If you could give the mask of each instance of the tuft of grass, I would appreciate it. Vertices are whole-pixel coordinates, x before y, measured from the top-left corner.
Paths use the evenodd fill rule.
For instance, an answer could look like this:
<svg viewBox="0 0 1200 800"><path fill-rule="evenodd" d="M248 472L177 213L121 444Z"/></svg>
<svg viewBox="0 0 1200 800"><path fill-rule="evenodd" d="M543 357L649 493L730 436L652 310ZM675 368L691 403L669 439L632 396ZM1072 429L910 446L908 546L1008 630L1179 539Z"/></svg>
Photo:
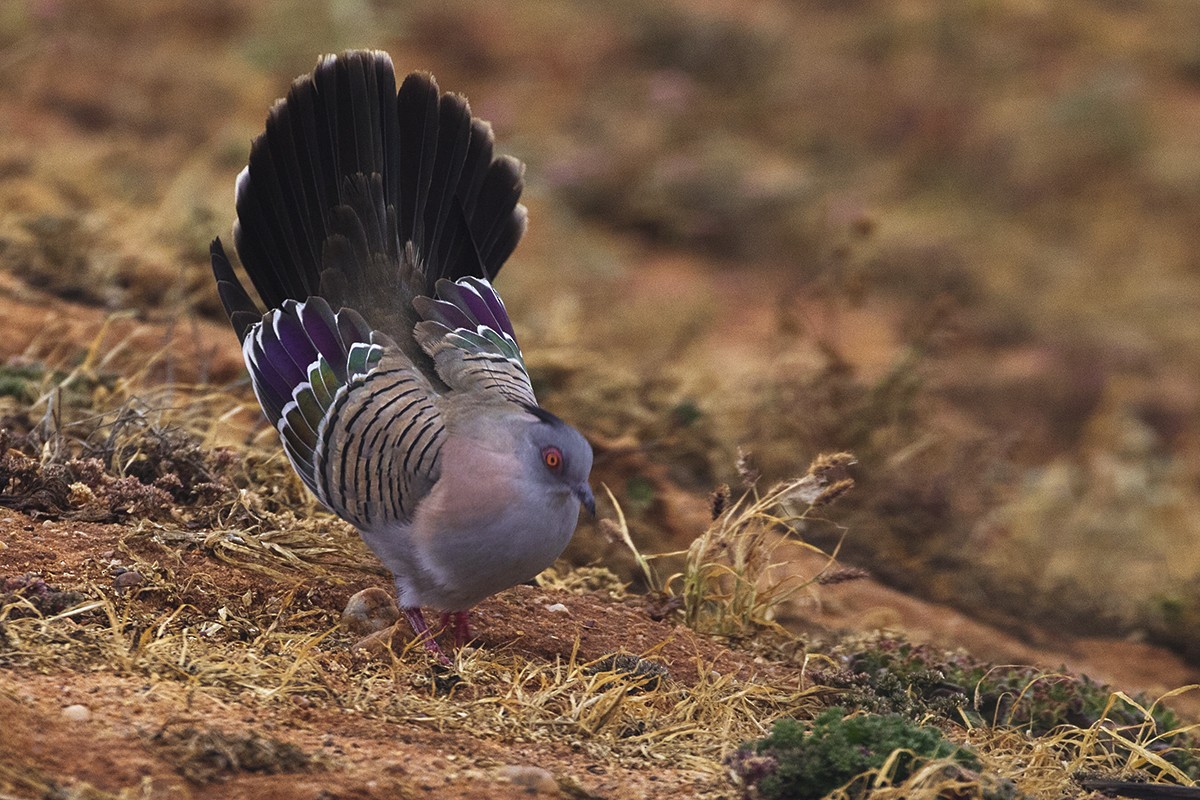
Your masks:
<svg viewBox="0 0 1200 800"><path fill-rule="evenodd" d="M1187 724L1162 704L1163 700L1184 692L1200 690L1200 684L1177 689L1151 702L1143 697L1135 697L1119 691L1112 691L1097 720L1085 728L1064 730L1058 740L1058 745L1069 757L1101 759L1114 771L1123 775L1142 773L1150 775L1155 780L1192 786L1200 776L1200 724Z"/></svg>
<svg viewBox="0 0 1200 800"><path fill-rule="evenodd" d="M719 502L724 507L707 530L688 547L683 572L677 576L687 624L695 630L729 636L745 636L760 628L774 625L774 609L821 576L803 577L782 570L786 565L781 548L788 543L823 552L801 540L805 527L815 522L817 513L847 493L855 485L847 469L856 462L848 452L817 456L803 477L779 483L760 493L754 481L735 503ZM829 555L828 568L835 564L836 551Z"/></svg>
<svg viewBox="0 0 1200 800"><path fill-rule="evenodd" d="M275 432L263 423L256 407L234 392L207 386L162 381L174 371L170 345L155 353L137 355L133 334L110 341L120 315L110 317L81 352L57 349L51 342L35 342L27 356L0 369L0 504L42 518L104 522L149 521L180 526L186 539L226 553L276 547L311 550L320 546L311 536L317 524L330 524L333 518L318 511L317 501L304 488L280 450ZM244 532L245 537L195 536L202 529L233 530Z"/></svg>
<svg viewBox="0 0 1200 800"><path fill-rule="evenodd" d="M745 639L764 629L779 629L774 621L775 609L798 591L820 580L835 562L836 554L830 555L826 570L813 577L802 577L787 569L786 549L796 546L824 553L801 539L805 527L820 521L815 513L833 503L855 486L848 470L855 458L847 452L817 456L803 477L779 483L760 493L757 487L758 473L751 473L744 457L738 464L746 480L746 491L735 501L730 500L728 486L721 487L711 496L712 524L682 553L643 555L633 541L624 512L610 491L608 495L616 511L617 521L606 521L610 535L622 542L631 553L650 590L666 606L682 608L687 626L698 632ZM683 555L683 570L663 579L654 565L654 560Z"/></svg>

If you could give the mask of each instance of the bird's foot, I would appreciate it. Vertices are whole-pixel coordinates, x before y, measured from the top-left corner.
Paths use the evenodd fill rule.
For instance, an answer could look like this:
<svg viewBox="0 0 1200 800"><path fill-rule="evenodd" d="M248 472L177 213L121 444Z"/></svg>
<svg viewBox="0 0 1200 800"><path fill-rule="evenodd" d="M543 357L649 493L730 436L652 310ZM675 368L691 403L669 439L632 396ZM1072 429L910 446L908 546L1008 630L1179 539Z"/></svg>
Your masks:
<svg viewBox="0 0 1200 800"><path fill-rule="evenodd" d="M443 666L448 666L452 663L439 646L428 626L420 607L414 608L403 608L402 612L412 628L417 638L426 650L434 656Z"/></svg>
<svg viewBox="0 0 1200 800"><path fill-rule="evenodd" d="M470 642L472 637L469 620L469 611L464 610L453 613L455 645L460 648L464 646Z"/></svg>
<svg viewBox="0 0 1200 800"><path fill-rule="evenodd" d="M450 629L453 623L454 643L457 648L463 647L469 643L472 637L469 620L469 611L443 612L440 617L440 628L439 633Z"/></svg>

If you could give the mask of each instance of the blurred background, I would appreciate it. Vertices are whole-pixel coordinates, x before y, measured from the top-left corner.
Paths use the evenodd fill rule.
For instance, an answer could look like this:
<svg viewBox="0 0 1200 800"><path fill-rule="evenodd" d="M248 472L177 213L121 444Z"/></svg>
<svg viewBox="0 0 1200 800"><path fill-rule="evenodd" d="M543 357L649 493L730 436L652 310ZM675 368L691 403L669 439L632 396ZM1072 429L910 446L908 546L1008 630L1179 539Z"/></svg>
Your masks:
<svg viewBox="0 0 1200 800"><path fill-rule="evenodd" d="M1103 635L1158 644L1200 664L1200 60L1200 5L1191 0L688 0L610 0L406 3L396 0L0 0L0 357L0 395L21 402L12 374L48 360L82 358L112 315L157 329L171 354L161 380L206 381L250 395L208 271L207 243L231 229L234 180L273 100L322 53L367 46L389 50L399 70L427 69L495 126L500 149L525 161L530 231L499 280L545 405L581 427L597 446L596 479L613 488L644 551L683 548L708 522L707 494L723 482L739 488L748 467L768 482L800 474L819 451L856 454L858 488L833 517L847 532L840 556L885 584L1032 639ZM572 560L629 570L628 554L590 529L568 551ZM103 360L111 370L130 369L144 352ZM839 532L813 529L816 543L832 547Z"/></svg>

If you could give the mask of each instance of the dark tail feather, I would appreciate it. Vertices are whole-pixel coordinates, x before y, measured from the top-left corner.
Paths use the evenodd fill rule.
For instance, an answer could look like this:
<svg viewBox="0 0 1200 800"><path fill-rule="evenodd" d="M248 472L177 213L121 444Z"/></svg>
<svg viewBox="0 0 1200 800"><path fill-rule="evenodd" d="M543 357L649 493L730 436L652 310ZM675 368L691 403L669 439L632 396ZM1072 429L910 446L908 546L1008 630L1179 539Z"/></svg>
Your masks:
<svg viewBox="0 0 1200 800"><path fill-rule="evenodd" d="M494 266L496 272L515 248L525 230L527 219L524 207L517 204L524 186L523 179L523 164L512 157L502 156L493 160L487 171L474 208L469 215L472 233L485 267Z"/></svg>
<svg viewBox="0 0 1200 800"><path fill-rule="evenodd" d="M470 109L463 98L450 94L443 94L439 106L439 134L427 202L428 211L425 235L422 240L425 250L421 256L427 260L427 272L437 271L441 275L448 268L440 259L442 238L447 229L447 222L461 204L456 194L469 148L472 130Z"/></svg>
<svg viewBox="0 0 1200 800"><path fill-rule="evenodd" d="M243 265L264 305L278 309L284 300L323 296L335 307L355 307L371 325L407 342L417 318L410 305L414 295L432 295L437 279L470 276L494 278L524 232L526 210L518 203L522 188L521 165L512 158L494 156L491 126L472 117L465 99L440 92L431 75L411 73L397 91L392 61L384 52L354 51L321 59L313 73L295 80L287 96L270 111L265 132L253 142L248 166L238 180L235 244ZM213 248L213 266L222 300L239 335L244 337L258 313L217 244ZM406 243L411 241L418 263L410 264L404 256Z"/></svg>
<svg viewBox="0 0 1200 800"><path fill-rule="evenodd" d="M401 179L400 228L402 239L420 244L423 238L424 218L429 188L436 156L439 123L438 116L438 87L430 75L413 72L406 77L400 88L396 104L400 133L400 175Z"/></svg>
<svg viewBox="0 0 1200 800"><path fill-rule="evenodd" d="M244 340L249 328L255 323L261 320L262 313L247 293L234 272L219 238L215 238L210 245L210 256L220 298L232 325L240 341Z"/></svg>

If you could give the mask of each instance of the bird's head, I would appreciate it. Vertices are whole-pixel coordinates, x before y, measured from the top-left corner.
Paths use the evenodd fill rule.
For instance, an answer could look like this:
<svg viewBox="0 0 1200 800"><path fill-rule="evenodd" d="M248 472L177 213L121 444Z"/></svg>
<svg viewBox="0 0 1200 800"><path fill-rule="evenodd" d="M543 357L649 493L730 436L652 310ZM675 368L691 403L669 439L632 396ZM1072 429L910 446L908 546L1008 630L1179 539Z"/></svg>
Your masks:
<svg viewBox="0 0 1200 800"><path fill-rule="evenodd" d="M533 470L536 480L543 482L553 489L568 493L576 498L591 516L595 516L595 500L588 481L593 461L592 449L584 437L575 429L556 416L537 406L527 405L525 409L531 417L528 429L528 451L531 458L537 460Z"/></svg>

